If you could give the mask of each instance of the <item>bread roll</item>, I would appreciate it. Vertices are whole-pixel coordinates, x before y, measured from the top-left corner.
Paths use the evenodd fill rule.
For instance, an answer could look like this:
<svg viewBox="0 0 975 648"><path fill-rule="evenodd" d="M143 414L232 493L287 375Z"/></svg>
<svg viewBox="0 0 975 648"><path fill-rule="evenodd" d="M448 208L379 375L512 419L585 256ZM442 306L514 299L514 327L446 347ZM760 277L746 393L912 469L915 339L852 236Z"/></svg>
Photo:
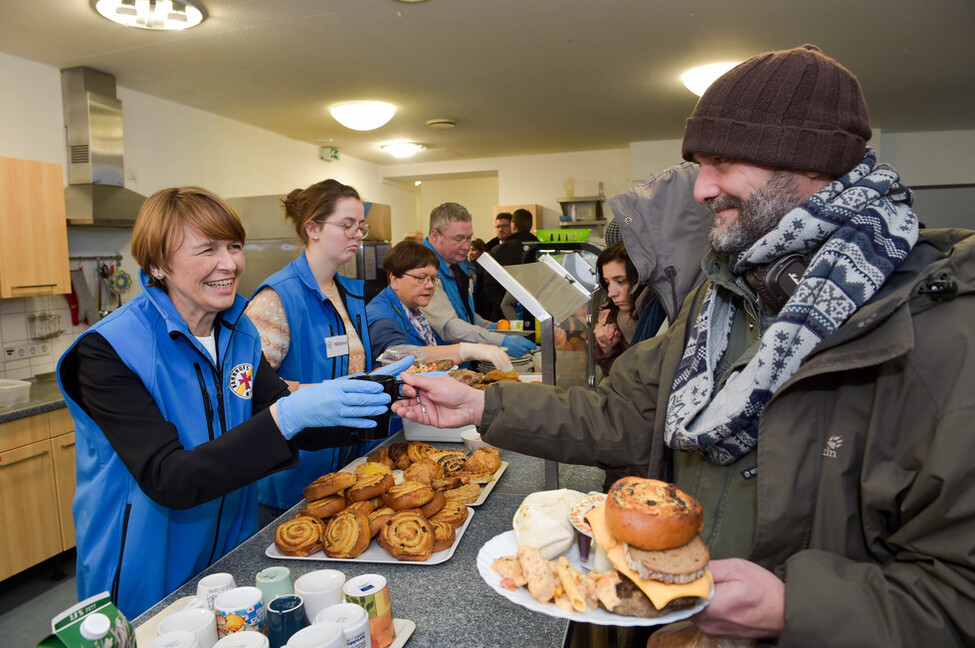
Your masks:
<svg viewBox="0 0 975 648"><path fill-rule="evenodd" d="M307 486L303 491L304 498L309 501L321 499L329 495L335 494L351 486L356 482L356 477L351 473L341 472L327 474L320 477Z"/></svg>
<svg viewBox="0 0 975 648"><path fill-rule="evenodd" d="M672 484L658 480L633 477L624 477L613 484L608 493L606 504L606 521L610 531L621 542L645 550L661 550L683 546L692 540L703 528L703 516L700 504L694 499Z"/></svg>

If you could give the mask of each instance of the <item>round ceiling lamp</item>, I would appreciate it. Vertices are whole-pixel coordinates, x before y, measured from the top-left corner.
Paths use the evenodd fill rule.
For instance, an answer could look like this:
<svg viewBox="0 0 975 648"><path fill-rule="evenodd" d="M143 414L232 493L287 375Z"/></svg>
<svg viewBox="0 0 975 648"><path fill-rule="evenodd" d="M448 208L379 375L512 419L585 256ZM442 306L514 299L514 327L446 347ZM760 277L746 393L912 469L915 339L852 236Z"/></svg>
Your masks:
<svg viewBox="0 0 975 648"><path fill-rule="evenodd" d="M426 149L425 145L413 142L405 141L392 141L381 145L382 150L397 158L409 158Z"/></svg>
<svg viewBox="0 0 975 648"><path fill-rule="evenodd" d="M394 105L385 102L373 101L358 101L336 104L330 108L330 115L344 126L353 130L366 131L377 129L389 122L397 111Z"/></svg>
<svg viewBox="0 0 975 648"><path fill-rule="evenodd" d="M726 72L736 66L740 62L720 62L697 67L687 71L681 76L681 80L686 88L698 96L702 96L709 86L718 78Z"/></svg>
<svg viewBox="0 0 975 648"><path fill-rule="evenodd" d="M92 7L102 16L114 22L130 27L152 30L185 30L200 24L207 16L205 8L196 0L91 0Z"/></svg>

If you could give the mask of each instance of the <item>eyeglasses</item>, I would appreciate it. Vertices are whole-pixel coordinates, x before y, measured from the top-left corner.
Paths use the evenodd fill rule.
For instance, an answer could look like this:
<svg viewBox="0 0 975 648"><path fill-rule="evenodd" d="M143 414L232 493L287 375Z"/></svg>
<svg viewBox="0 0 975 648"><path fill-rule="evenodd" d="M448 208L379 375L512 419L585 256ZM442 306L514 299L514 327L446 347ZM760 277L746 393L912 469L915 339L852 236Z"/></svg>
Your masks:
<svg viewBox="0 0 975 648"><path fill-rule="evenodd" d="M462 236L449 237L445 236L443 232L439 229L435 229L441 236L450 241L456 245L470 244L473 239L473 235L466 236L460 235Z"/></svg>
<svg viewBox="0 0 975 648"><path fill-rule="evenodd" d="M314 221L324 225L332 225L342 229L347 238L352 239L360 232L363 238L368 235L370 231L370 224L364 222L360 224L353 222L345 223L341 223L326 221L318 221Z"/></svg>
<svg viewBox="0 0 975 648"><path fill-rule="evenodd" d="M422 286L428 283L435 284L436 280L436 276L420 275L419 276L404 272L403 275L411 278L415 280L418 285Z"/></svg>

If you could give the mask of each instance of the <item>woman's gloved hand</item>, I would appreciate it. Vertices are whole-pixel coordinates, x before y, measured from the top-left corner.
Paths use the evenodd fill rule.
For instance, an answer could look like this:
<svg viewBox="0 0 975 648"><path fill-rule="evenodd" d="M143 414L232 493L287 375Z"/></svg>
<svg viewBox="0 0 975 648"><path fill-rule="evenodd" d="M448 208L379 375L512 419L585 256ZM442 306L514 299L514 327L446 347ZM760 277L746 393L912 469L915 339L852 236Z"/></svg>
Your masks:
<svg viewBox="0 0 975 648"><path fill-rule="evenodd" d="M343 378L307 385L276 402L278 418L282 432L288 440L302 430L311 427L343 427L366 428L375 427L376 422L365 417L382 415L387 409L391 399L380 383Z"/></svg>
<svg viewBox="0 0 975 648"><path fill-rule="evenodd" d="M498 346L480 343L469 343L461 342L459 345L459 353L461 361L478 360L489 362L497 369L504 372L512 371L512 364L504 350Z"/></svg>
<svg viewBox="0 0 975 648"><path fill-rule="evenodd" d="M532 351L537 350L537 345L526 338L518 335L508 335L503 338L503 345L507 350L507 354L514 358L519 358Z"/></svg>

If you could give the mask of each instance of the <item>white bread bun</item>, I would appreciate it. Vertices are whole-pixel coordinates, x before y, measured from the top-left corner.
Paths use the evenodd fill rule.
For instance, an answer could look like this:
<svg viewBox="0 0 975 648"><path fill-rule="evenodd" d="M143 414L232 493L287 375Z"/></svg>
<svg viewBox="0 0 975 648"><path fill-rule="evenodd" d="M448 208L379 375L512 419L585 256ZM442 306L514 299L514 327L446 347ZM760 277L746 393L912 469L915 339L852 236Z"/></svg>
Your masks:
<svg viewBox="0 0 975 648"><path fill-rule="evenodd" d="M618 540L631 546L646 550L662 550L683 546L692 540L703 528L703 516L700 504L694 499L672 484L658 480L633 477L624 477L613 484L609 491L606 503L606 521L610 531Z"/></svg>
<svg viewBox="0 0 975 648"><path fill-rule="evenodd" d="M572 506L587 495L583 493L567 489L560 489L534 493L527 495L513 517L513 529L520 546L534 546L546 560L552 560L569 550L575 541L575 531L569 520L569 513Z"/></svg>

